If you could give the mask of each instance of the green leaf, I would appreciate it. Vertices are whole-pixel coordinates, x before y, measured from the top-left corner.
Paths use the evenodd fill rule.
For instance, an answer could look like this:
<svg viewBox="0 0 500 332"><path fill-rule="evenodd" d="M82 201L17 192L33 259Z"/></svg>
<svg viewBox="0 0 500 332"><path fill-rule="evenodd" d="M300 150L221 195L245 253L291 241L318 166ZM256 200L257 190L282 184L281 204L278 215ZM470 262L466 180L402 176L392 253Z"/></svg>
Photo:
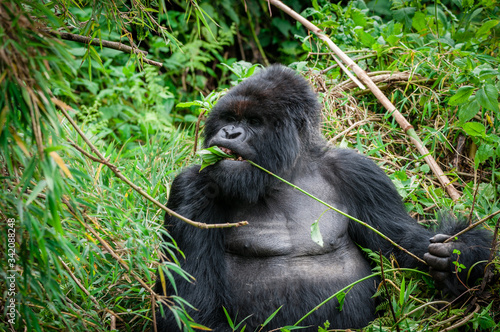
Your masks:
<svg viewBox="0 0 500 332"><path fill-rule="evenodd" d="M484 36L486 36L490 34L490 30L497 25L500 21L498 20L491 20L482 24L480 28L477 31L475 36L477 37L475 38L480 38Z"/></svg>
<svg viewBox="0 0 500 332"><path fill-rule="evenodd" d="M412 25L412 17L414 13L418 10L414 7L406 7L397 10L393 12L393 17L398 21L404 23L406 27L411 27Z"/></svg>
<svg viewBox="0 0 500 332"><path fill-rule="evenodd" d="M355 29L355 31L360 40L360 41L364 46L368 47L372 47L375 43L376 41L374 37L364 31L363 28L357 28L359 29Z"/></svg>
<svg viewBox="0 0 500 332"><path fill-rule="evenodd" d="M476 94L479 104L483 107L489 110L496 111L494 112L499 112L498 91L496 87L492 84L485 84L485 86L484 86L478 90Z"/></svg>
<svg viewBox="0 0 500 332"><path fill-rule="evenodd" d="M261 327L265 327L275 316L280 310L282 307L281 305L277 310L270 315L261 326Z"/></svg>
<svg viewBox="0 0 500 332"><path fill-rule="evenodd" d="M203 103L201 101L195 100L197 101L187 102L182 102L177 104L176 107L181 108L187 108L192 106L196 106L201 107Z"/></svg>
<svg viewBox="0 0 500 332"><path fill-rule="evenodd" d="M324 244L322 236L320 232L319 225L319 220L316 220L311 226L311 236L312 240L320 246L323 247L323 243Z"/></svg>
<svg viewBox="0 0 500 332"><path fill-rule="evenodd" d="M223 310L224 312L229 325L231 328L232 329L234 330L234 324L230 316L225 307L223 307Z"/></svg>
<svg viewBox="0 0 500 332"><path fill-rule="evenodd" d="M483 124L476 122L466 122L462 127L465 132L470 136L479 137L484 137L485 135L485 127Z"/></svg>
<svg viewBox="0 0 500 332"><path fill-rule="evenodd" d="M235 158L237 157L233 155L229 155L220 150L220 148L219 148L215 146L209 148L198 151L197 154L201 157L202 161L202 165L201 166L200 171L206 167L212 165L221 160L225 158Z"/></svg>
<svg viewBox="0 0 500 332"><path fill-rule="evenodd" d="M499 73L497 70L489 68L485 69L480 70L479 77L477 77L481 80L485 80L490 79L495 77L500 74Z"/></svg>
<svg viewBox="0 0 500 332"><path fill-rule="evenodd" d="M458 114L459 122L462 124L470 120L478 113L480 109L480 105L475 97L473 97L473 98L459 108Z"/></svg>
<svg viewBox="0 0 500 332"><path fill-rule="evenodd" d="M341 292L337 294L336 297L339 303L338 310L341 311L342 311L343 306L346 295L346 293L345 292Z"/></svg>
<svg viewBox="0 0 500 332"><path fill-rule="evenodd" d="M420 12L416 12L413 18L412 22L412 26L421 36L426 30L427 32L428 28L426 20L426 16L424 13Z"/></svg>
<svg viewBox="0 0 500 332"><path fill-rule="evenodd" d="M365 27L367 24L366 16L359 10L357 9L353 9L352 13L351 11L351 16L353 20L357 27L358 26Z"/></svg>
<svg viewBox="0 0 500 332"><path fill-rule="evenodd" d="M476 152L474 160L476 168L482 163L487 160L493 157L494 153L494 150L492 145L488 144L481 144Z"/></svg>
<svg viewBox="0 0 500 332"><path fill-rule="evenodd" d="M460 105L468 101L469 97L473 94L475 88L472 86L461 86L453 96L449 99L448 104L452 106Z"/></svg>
<svg viewBox="0 0 500 332"><path fill-rule="evenodd" d="M402 306L404 305L406 287L405 286L405 279L403 276L400 287L399 301L399 305Z"/></svg>
<svg viewBox="0 0 500 332"><path fill-rule="evenodd" d="M44 179L37 184L29 196L25 204L26 206L30 204L45 188L47 184L47 183Z"/></svg>

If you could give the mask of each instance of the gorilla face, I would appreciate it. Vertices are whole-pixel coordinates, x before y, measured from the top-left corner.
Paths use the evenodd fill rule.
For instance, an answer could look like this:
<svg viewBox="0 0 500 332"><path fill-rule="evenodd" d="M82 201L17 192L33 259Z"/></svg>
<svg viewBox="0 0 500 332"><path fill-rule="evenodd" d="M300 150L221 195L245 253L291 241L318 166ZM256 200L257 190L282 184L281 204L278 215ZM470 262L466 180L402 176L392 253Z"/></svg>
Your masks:
<svg viewBox="0 0 500 332"><path fill-rule="evenodd" d="M245 161L250 160L278 175L286 177L295 166L301 153L311 140L311 133L319 132L319 107L313 92L303 94L311 89L302 87L307 83L294 73L277 66L253 76L231 90L219 101L210 114L205 127L205 147L218 146L226 153L237 155L238 159L225 159L206 169L209 175L219 187L223 196L255 203L266 191L275 180L270 176Z"/></svg>
<svg viewBox="0 0 500 332"><path fill-rule="evenodd" d="M279 175L284 176L295 164L299 154L300 146L297 131L293 123L281 121L271 114L264 116L260 110L261 105L247 97L238 96L231 98L226 98L220 102L207 121L205 147L217 146L228 154L237 155L235 159L227 158L208 168L207 172L219 187L223 196L234 198L248 202L254 202L265 193L274 179L262 171L245 161L250 160Z"/></svg>

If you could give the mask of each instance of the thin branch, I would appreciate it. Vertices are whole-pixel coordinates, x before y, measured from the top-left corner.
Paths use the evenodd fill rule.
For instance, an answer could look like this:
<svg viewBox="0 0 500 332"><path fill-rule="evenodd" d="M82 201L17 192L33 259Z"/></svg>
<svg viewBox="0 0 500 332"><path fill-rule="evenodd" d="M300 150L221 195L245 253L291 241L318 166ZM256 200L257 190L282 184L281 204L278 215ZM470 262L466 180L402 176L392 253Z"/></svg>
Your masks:
<svg viewBox="0 0 500 332"><path fill-rule="evenodd" d="M381 273L381 283L383 283L386 293L386 297L389 298L389 302L390 302L390 294L388 290L387 283L387 279L386 281L383 265L383 257L381 249L379 252L380 261ZM389 305L391 313L393 317L394 323L398 332L400 332L400 328L398 322L392 303L389 303Z"/></svg>
<svg viewBox="0 0 500 332"><path fill-rule="evenodd" d="M365 90L366 88L350 71L346 68L340 60L338 60L336 56L332 55L332 57L338 65L347 75L361 90Z"/></svg>
<svg viewBox="0 0 500 332"><path fill-rule="evenodd" d="M426 147L424 145L416 133L413 127L382 92L370 78L362 68L361 68L350 58L327 36L317 27L309 21L278 0L266 0L280 9L302 24L309 30L313 32L318 38L326 43L329 47L361 80L372 92L387 110L395 119L409 137L433 172L437 177L441 184L447 191L451 198L456 201L460 198L460 194L453 186L448 178L441 169Z"/></svg>
<svg viewBox="0 0 500 332"><path fill-rule="evenodd" d="M470 314L455 324L443 329L440 329L441 332L450 331L455 329L463 325L473 318L474 315L479 311L481 307L477 303L474 311ZM429 330L432 330L436 328L440 328L447 322L451 320L449 318L448 320L441 322L429 327ZM451 317L452 319L461 317L459 316L461 315L456 315Z"/></svg>
<svg viewBox="0 0 500 332"><path fill-rule="evenodd" d="M124 44L119 42L115 42L104 40L97 38L93 38L70 33L50 30L46 29L41 29L44 31L52 35L57 36L65 40L73 41L89 45L104 47L121 51L130 54L135 54L139 57L140 61L159 67L164 66L161 62L154 61L146 58L147 52Z"/></svg>
<svg viewBox="0 0 500 332"><path fill-rule="evenodd" d="M334 298L343 293L347 293L350 289L356 285L369 279L380 275L380 272L376 272L357 280L341 289L319 304L311 310L294 324L295 327L321 307L330 301ZM410 271L426 275L429 275L426 273L418 270L406 268L393 268L384 272L406 271Z"/></svg>
<svg viewBox="0 0 500 332"><path fill-rule="evenodd" d="M72 108L63 102L53 97L52 100L60 109L62 113L90 148L91 150L97 157L93 156L77 145L73 142L71 142L72 146L74 147L88 158L94 161L105 165L119 178L126 183L141 195L165 211L170 215L175 217L195 227L203 229L220 228L236 227L248 225L248 221L242 221L235 223L209 224L193 221L175 212L159 202L123 175L116 165L109 162L88 139L66 111Z"/></svg>
<svg viewBox="0 0 500 332"><path fill-rule="evenodd" d="M198 117L196 124L195 131L194 141L193 154L195 154L197 150L198 139L199 135L200 121L201 123L202 118L205 114L206 113L206 109L204 109L200 114Z"/></svg>
<svg viewBox="0 0 500 332"><path fill-rule="evenodd" d="M411 79L412 75L406 72L393 72L393 73L377 75L369 75L372 80L375 84L382 83L402 82L407 83L412 83ZM345 91L354 89L358 85L348 80L343 82L338 85L338 89ZM420 78L419 82L423 80ZM428 81L425 78L424 81Z"/></svg>
<svg viewBox="0 0 500 332"><path fill-rule="evenodd" d="M361 120L355 123L345 130L335 136L328 141L330 142L334 142L338 139L344 136L348 133L353 129L358 126L360 126L373 120L375 119L373 118L369 118L367 119Z"/></svg>
<svg viewBox="0 0 500 332"><path fill-rule="evenodd" d="M453 240L457 237L465 233L478 226L482 224L488 220L492 218L500 213L500 210L497 211L485 217L473 224L472 224L461 231L452 236L451 236L442 243L447 243Z"/></svg>
<svg viewBox="0 0 500 332"><path fill-rule="evenodd" d="M376 50L374 54L369 54L367 55L354 58L353 57L353 61L359 62L357 61L363 60L369 58L376 57L377 55ZM334 64L320 71L320 74L323 75L327 72L334 68L338 66L338 64ZM326 53L322 55L324 55L328 54L331 55L331 53ZM312 54L312 52L308 53L311 54ZM345 52L346 54L349 52Z"/></svg>

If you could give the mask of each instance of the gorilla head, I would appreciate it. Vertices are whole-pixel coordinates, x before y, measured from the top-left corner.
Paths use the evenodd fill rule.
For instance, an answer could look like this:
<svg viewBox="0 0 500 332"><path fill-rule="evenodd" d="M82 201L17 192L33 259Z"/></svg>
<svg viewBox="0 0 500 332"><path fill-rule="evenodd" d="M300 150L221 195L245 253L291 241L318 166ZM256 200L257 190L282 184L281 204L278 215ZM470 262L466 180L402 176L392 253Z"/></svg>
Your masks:
<svg viewBox="0 0 500 332"><path fill-rule="evenodd" d="M319 130L320 116L320 106L315 95L305 80L293 71L283 66L275 65L251 77L232 89L219 101L210 114L205 127L205 147L217 146L227 153L241 157L236 160L226 159L208 168L209 175L221 189L222 194L249 202L254 202L264 194L270 183L276 180L242 160L250 160L283 177L290 176L291 170L295 169L298 158L312 146L316 146L320 140Z"/></svg>

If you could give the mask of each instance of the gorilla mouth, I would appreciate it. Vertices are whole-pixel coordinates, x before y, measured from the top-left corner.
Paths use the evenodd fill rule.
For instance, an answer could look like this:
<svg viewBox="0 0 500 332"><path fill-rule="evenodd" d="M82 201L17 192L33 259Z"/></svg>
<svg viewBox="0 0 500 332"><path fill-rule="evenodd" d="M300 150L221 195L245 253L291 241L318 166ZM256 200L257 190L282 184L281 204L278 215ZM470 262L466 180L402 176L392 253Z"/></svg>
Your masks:
<svg viewBox="0 0 500 332"><path fill-rule="evenodd" d="M228 157L224 158L224 160L243 161L244 161L244 158L236 153L230 149L225 147L218 146L219 149L226 154L230 155L232 157Z"/></svg>

